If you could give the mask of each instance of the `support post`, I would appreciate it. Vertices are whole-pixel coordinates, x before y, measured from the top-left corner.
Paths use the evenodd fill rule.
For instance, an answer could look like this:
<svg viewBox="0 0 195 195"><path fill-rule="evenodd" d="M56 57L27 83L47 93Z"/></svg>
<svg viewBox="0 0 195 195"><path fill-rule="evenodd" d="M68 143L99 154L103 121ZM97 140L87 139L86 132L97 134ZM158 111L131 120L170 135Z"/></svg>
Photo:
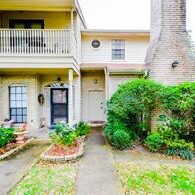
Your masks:
<svg viewBox="0 0 195 195"><path fill-rule="evenodd" d="M74 101L73 103L74 96L73 98L73 76L74 78L73 74L73 70L71 69L70 68L68 72L69 86L69 98L68 100L69 104L68 115L69 121L68 119L69 123L69 125L71 128L74 124L74 111L73 107L74 109L73 105Z"/></svg>

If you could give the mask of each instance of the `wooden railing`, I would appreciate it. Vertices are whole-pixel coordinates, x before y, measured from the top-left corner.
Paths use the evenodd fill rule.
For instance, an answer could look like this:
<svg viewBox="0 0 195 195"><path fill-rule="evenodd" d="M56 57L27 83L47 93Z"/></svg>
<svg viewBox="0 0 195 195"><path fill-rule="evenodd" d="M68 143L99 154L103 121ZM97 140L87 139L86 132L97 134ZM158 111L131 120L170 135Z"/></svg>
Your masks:
<svg viewBox="0 0 195 195"><path fill-rule="evenodd" d="M73 36L71 32L71 30L67 29L68 30L57 29L53 30L47 29L40 29L42 30L36 29L0 29L0 55L71 55L76 52L71 50L76 49L77 49L77 45L74 44L77 44L73 40Z"/></svg>

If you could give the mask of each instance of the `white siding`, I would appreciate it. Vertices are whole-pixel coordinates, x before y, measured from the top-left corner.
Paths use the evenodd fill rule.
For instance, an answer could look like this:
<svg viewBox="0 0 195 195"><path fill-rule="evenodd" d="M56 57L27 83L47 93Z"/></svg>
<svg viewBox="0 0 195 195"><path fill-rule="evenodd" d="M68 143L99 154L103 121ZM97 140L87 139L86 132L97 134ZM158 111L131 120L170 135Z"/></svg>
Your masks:
<svg viewBox="0 0 195 195"><path fill-rule="evenodd" d="M140 63L144 63L144 61L149 43L149 38L138 38L118 37L107 37L99 36L101 37L93 36L86 36L86 35L82 37L82 62L85 63L100 63L111 62L115 62L117 61L112 61L111 56L111 41L114 39L124 39L125 41L125 58L126 59L121 62L138 64ZM97 39L101 41L101 48L97 49L92 48L91 43L93 39Z"/></svg>

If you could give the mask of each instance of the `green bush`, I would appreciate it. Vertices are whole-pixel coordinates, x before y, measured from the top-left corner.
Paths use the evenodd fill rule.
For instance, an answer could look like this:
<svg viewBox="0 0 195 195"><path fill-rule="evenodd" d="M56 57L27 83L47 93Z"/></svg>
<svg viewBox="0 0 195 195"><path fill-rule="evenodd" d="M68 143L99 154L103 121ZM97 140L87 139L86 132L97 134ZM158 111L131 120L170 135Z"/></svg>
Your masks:
<svg viewBox="0 0 195 195"><path fill-rule="evenodd" d="M117 91L113 95L108 103L107 110L107 123L105 129L104 129L106 136L111 144L112 145L117 145L113 143L113 137L115 133L119 130L125 132L124 134L128 134L130 143L138 138L143 141L146 137L150 129L150 120L152 111L159 105L161 95L161 91L163 87L159 84L154 82L154 81L142 79L135 79L137 80L130 81L120 86ZM123 137L121 137L121 144L123 141ZM123 148L121 146L117 148Z"/></svg>
<svg viewBox="0 0 195 195"><path fill-rule="evenodd" d="M194 146L193 143L188 143L184 140L176 140L172 141L165 141L167 149L166 150L166 154L171 155L175 155L179 156L183 159L192 160L193 156L193 150Z"/></svg>
<svg viewBox="0 0 195 195"><path fill-rule="evenodd" d="M89 134L90 130L90 126L86 123L82 121L80 121L76 126L76 132L78 136L85 136Z"/></svg>
<svg viewBox="0 0 195 195"><path fill-rule="evenodd" d="M76 131L68 126L69 125L57 124L55 129L54 131L50 133L50 136L52 140L55 144L69 146L74 144L77 137Z"/></svg>
<svg viewBox="0 0 195 195"><path fill-rule="evenodd" d="M112 139L112 145L116 148L122 150L127 148L131 146L132 142L131 143L131 139L128 133L124 131L118 130L114 132Z"/></svg>
<svg viewBox="0 0 195 195"><path fill-rule="evenodd" d="M10 142L14 140L14 129L12 128L4 129L6 128L0 128L0 148L4 146Z"/></svg>
<svg viewBox="0 0 195 195"><path fill-rule="evenodd" d="M146 138L146 142L145 142L149 150L153 152L157 152L157 151L161 150L164 144L164 141L163 141L161 136L159 132L155 132L151 134Z"/></svg>

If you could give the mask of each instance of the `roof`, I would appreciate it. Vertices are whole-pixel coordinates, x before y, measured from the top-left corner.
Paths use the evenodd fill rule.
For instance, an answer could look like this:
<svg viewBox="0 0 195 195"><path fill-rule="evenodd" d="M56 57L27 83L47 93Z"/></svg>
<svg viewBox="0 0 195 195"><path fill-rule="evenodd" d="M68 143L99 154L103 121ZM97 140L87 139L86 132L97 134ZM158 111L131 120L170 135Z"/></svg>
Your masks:
<svg viewBox="0 0 195 195"><path fill-rule="evenodd" d="M123 29L125 30L111 29L86 29L82 31L82 35L116 35L131 36L129 35L134 36L150 36L150 31L148 30L127 30Z"/></svg>
<svg viewBox="0 0 195 195"><path fill-rule="evenodd" d="M108 73L115 74L125 74L134 73L138 74L143 73L146 71L146 68L144 64L139 64L115 63L83 63L85 64L81 64L81 70L101 70L106 69Z"/></svg>

